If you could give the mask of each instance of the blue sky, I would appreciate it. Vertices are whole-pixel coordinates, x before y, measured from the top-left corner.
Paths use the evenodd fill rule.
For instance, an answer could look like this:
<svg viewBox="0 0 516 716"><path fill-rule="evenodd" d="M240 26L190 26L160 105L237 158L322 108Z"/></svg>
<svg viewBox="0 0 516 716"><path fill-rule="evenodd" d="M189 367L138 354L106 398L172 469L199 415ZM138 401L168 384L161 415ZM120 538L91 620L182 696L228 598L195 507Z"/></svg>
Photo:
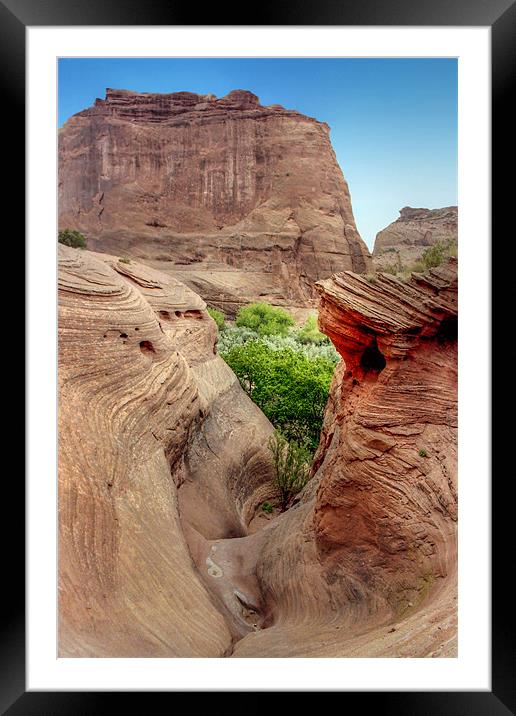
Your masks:
<svg viewBox="0 0 516 716"><path fill-rule="evenodd" d="M92 105L96 97L104 97L106 87L147 92L189 91L223 96L233 89L247 89L258 95L262 104L278 103L328 123L331 129L330 137L340 165L349 184L354 213L359 231L371 250L377 232L396 219L402 206L435 208L457 204L457 61L453 59L266 58L262 59L220 58L183 59L179 58L70 58L59 60L58 111L60 126L73 114Z"/></svg>

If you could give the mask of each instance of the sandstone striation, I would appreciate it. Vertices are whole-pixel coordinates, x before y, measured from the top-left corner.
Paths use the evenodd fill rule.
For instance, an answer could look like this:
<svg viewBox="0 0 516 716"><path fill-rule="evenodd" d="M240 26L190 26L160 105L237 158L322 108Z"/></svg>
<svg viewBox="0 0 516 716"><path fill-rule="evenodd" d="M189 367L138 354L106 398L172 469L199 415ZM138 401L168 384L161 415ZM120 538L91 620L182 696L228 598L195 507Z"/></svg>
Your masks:
<svg viewBox="0 0 516 716"><path fill-rule="evenodd" d="M330 337L343 357L335 372L311 479L293 507L256 531L249 529L260 503L272 497L270 457L266 445L273 428L240 388L233 374L216 354L215 326L205 311L205 302L175 279L133 261L60 247L60 407L59 412L60 656L411 657L451 657L456 655L457 481L457 264L455 260L405 283L384 273L372 281L348 271L318 283L320 326Z"/></svg>
<svg viewBox="0 0 516 716"><path fill-rule="evenodd" d="M373 264L380 271L388 267L395 267L408 266L420 259L425 249L439 242L457 242L458 224L458 210L456 206L437 209L432 209L404 207L400 212L399 218L377 234L373 254Z"/></svg>
<svg viewBox="0 0 516 716"><path fill-rule="evenodd" d="M457 440L457 261L451 260L446 266L415 276L406 284L388 275L379 276L375 283L348 272L319 283L321 328L330 336L343 358L335 374L312 478L298 506L281 517L262 535L257 567L266 612L264 622L268 628L246 637L235 646L235 656L456 656Z"/></svg>
<svg viewBox="0 0 516 716"><path fill-rule="evenodd" d="M270 495L271 464L266 444L273 427L241 389L236 378L215 351L216 327L201 298L174 279L145 266L112 257L59 246L59 656L145 657L150 656L223 656L231 643L231 634L224 616L215 606L192 561L183 530L187 529L200 541L244 532L259 504Z"/></svg>
<svg viewBox="0 0 516 716"><path fill-rule="evenodd" d="M237 89L222 98L185 92L166 94L144 94L108 88L105 100L97 99L94 106L71 117L59 132L59 226L81 230L88 237L90 249L130 256L180 279L205 299L231 316L242 303L257 299L294 306L312 305L315 281L345 270L368 272L372 259L355 226L348 187L336 160L326 124L279 105L262 106L253 93Z"/></svg>

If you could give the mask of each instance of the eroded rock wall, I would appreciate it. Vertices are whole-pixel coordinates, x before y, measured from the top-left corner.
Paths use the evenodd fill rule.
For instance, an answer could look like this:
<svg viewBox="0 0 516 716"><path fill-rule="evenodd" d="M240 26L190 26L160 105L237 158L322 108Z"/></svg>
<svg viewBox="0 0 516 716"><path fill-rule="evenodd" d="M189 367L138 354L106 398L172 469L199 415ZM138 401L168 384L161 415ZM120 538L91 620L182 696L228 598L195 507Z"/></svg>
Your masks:
<svg viewBox="0 0 516 716"><path fill-rule="evenodd" d="M113 257L59 246L59 656L223 656L232 642L228 624L200 579L184 534L191 524L199 540L243 532L258 504L270 494L271 463L266 444L273 427L238 386L238 381L215 352L216 328L201 298L174 279L145 266Z"/></svg>
<svg viewBox="0 0 516 716"><path fill-rule="evenodd" d="M336 371L311 479L294 506L254 534L248 527L261 503L272 496L272 468L267 443L272 427L240 388L235 377L215 352L215 327L200 298L174 279L135 262L60 246L59 297L59 652L61 656L412 657L456 656L457 396L457 261L405 282L384 274L371 280L348 271L319 283L321 328L330 336L343 358Z"/></svg>
<svg viewBox="0 0 516 716"><path fill-rule="evenodd" d="M337 275L317 285L321 296L319 321L343 357L334 377L313 476L298 505L277 520L264 537L256 563L265 606L265 630L247 636L236 645L235 656L454 656L456 652L457 400L457 264L453 260L446 266L415 277L407 284L384 274L372 282L351 273Z"/></svg>
<svg viewBox="0 0 516 716"><path fill-rule="evenodd" d="M308 305L313 301L313 282L342 270L367 271L371 265L370 255L355 226L348 187L336 160L326 124L278 105L262 106L254 93L237 90L222 98L185 92L159 95L107 89L106 98L68 120L59 132L59 227L76 228L88 235L90 248L119 255L130 255L179 277L212 304L233 315L241 303L260 298L279 304Z"/></svg>

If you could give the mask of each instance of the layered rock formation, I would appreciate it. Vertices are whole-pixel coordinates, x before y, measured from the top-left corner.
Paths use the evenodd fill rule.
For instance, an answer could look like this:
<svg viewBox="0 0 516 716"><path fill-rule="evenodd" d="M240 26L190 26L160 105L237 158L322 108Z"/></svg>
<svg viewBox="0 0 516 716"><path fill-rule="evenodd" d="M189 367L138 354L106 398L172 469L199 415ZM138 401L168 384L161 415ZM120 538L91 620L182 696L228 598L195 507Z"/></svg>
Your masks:
<svg viewBox="0 0 516 716"><path fill-rule="evenodd" d="M215 329L201 299L175 280L137 263L60 247L60 461L59 465L60 581L60 655L65 656L211 656L262 657L323 656L454 656L456 652L456 479L457 281L456 260L405 283L385 274L371 281L349 272L318 283L321 328L330 336L344 359L336 369L312 477L295 506L256 532L248 528L260 504L272 496L270 459L266 444L273 428L241 390L233 374L215 353Z"/></svg>
<svg viewBox="0 0 516 716"><path fill-rule="evenodd" d="M271 464L266 444L273 427L242 391L235 376L215 352L216 326L205 310L205 303L182 284L143 265L120 262L118 258L59 246L59 656L223 656L231 643L231 631L194 567L183 530L199 541L243 534L258 505L271 494Z"/></svg>
<svg viewBox="0 0 516 716"><path fill-rule="evenodd" d="M412 264L421 257L425 249L439 242L457 242L458 228L458 210L456 206L437 209L432 209L404 207L400 212L399 218L377 234L373 254L373 262L376 268L381 271L387 267L401 268Z"/></svg>
<svg viewBox="0 0 516 716"><path fill-rule="evenodd" d="M314 281L346 269L361 273L370 269L370 256L356 229L348 188L336 160L326 124L278 105L262 106L252 92L237 90L222 98L185 92L169 94L142 94L108 88L105 99L68 120L59 133L59 226L84 231L92 249L131 256L180 278L212 304L233 315L240 304L255 299L303 307L312 303Z"/></svg>
<svg viewBox="0 0 516 716"><path fill-rule="evenodd" d="M300 503L263 534L256 568L266 609L264 624L270 627L240 641L233 652L237 656L456 656L457 438L457 265L453 259L446 266L412 278L408 284L384 274L373 283L353 274L338 275L320 283L320 326L331 338L344 359L335 374L313 475Z"/></svg>

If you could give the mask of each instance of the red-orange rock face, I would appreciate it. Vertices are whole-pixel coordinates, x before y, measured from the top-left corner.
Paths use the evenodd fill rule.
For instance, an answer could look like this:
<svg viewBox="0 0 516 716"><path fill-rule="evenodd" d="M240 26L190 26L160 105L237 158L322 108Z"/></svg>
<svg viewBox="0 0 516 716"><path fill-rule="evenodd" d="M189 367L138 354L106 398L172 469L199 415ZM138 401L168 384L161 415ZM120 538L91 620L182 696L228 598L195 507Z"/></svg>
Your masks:
<svg viewBox="0 0 516 716"><path fill-rule="evenodd" d="M167 272L173 272L211 302L231 313L241 302L258 297L280 304L307 305L313 297L313 282L344 270L363 272L370 268L370 256L357 231L352 212L349 191L332 149L328 125L278 105L261 106L255 94L237 90L222 98L185 92L160 95L107 89L106 100L97 100L94 106L73 116L59 132L59 227L80 229L88 236L90 249L132 255Z"/></svg>
<svg viewBox="0 0 516 716"><path fill-rule="evenodd" d="M347 272L317 284L321 297L319 316L321 329L330 336L344 359L335 374L312 476L297 506L291 509L264 534L256 569L266 607L266 630L247 636L236 645L234 656L456 656L457 438L457 262L451 259L447 265L416 276L407 283L383 274L371 280Z"/></svg>
<svg viewBox="0 0 516 716"><path fill-rule="evenodd" d="M320 325L332 338L345 363L336 374L316 462L319 485L313 524L321 550L346 555L347 567L378 595L382 595L397 614L420 603L430 586L455 579L457 499L456 488L457 444L457 264L453 259L447 265L423 275L414 275L407 285L387 275L378 275L373 283L352 274L339 275L318 285L321 294Z"/></svg>

